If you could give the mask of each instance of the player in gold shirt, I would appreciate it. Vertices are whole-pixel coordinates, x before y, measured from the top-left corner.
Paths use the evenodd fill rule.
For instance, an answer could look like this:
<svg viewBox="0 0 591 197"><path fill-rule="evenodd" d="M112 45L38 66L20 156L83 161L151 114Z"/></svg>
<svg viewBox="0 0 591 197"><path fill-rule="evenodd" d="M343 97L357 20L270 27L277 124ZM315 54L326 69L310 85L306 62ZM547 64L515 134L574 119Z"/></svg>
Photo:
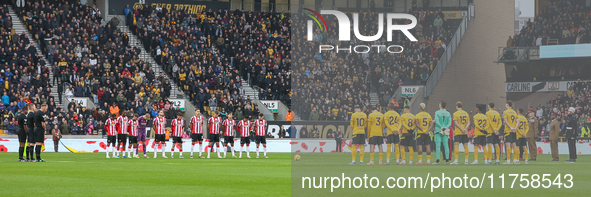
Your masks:
<svg viewBox="0 0 591 197"><path fill-rule="evenodd" d="M469 155L468 144L468 139L467 135L468 129L470 125L470 121L469 114L462 109L463 105L459 100L456 104L457 111L453 114L454 130L454 154L455 160L450 165L458 165L459 149L459 143L462 143L464 147L465 164L468 164Z"/></svg>
<svg viewBox="0 0 591 197"><path fill-rule="evenodd" d="M519 113L517 117L518 121L516 136L517 137L516 142L516 147L514 150L514 164L519 164L519 154L520 150L518 149L522 148L524 153L523 158L525 160L525 164L528 164L528 161L529 153L527 149L527 141L526 136L529 130L529 121L524 115L524 109L519 107L518 111Z"/></svg>
<svg viewBox="0 0 591 197"><path fill-rule="evenodd" d="M398 163L401 165L405 165L406 164L405 159L405 147L408 147L409 151L409 164L412 164L412 162L414 154L413 146L415 145L413 144L414 138L414 131L416 127L415 122L415 117L411 112L410 114L410 109L408 105L404 107L404 112L401 116L402 131L401 132L400 142L401 156L402 162Z"/></svg>
<svg viewBox="0 0 591 197"><path fill-rule="evenodd" d="M484 164L491 164L492 162L492 157L493 145L494 145L496 157L496 162L493 164L500 164L500 156L501 150L499 144L500 146L500 140L499 131L502 125L502 120L500 114L496 111L494 109L495 104L493 103L489 103L488 106L489 111L485 113L488 119L489 125L490 125L488 129L487 139L488 151L487 156L489 160Z"/></svg>
<svg viewBox="0 0 591 197"><path fill-rule="evenodd" d="M352 153L352 160L351 165L354 165L357 153L357 149L360 149L360 164L363 164L364 155L365 135L365 129L367 126L367 117L365 113L361 112L361 110L359 106L355 106L355 113L352 114L351 119L350 125L352 129L353 133L352 139L352 143L354 147L348 147L351 149Z"/></svg>
<svg viewBox="0 0 591 197"><path fill-rule="evenodd" d="M506 148L507 162L503 163L506 164L511 164L510 160L511 154L511 150L515 151L516 143L517 120L517 114L512 108L512 101L508 100L505 105L507 109L503 112L503 118L505 125L504 130L505 134L504 137L504 141ZM517 150L517 155L519 154Z"/></svg>
<svg viewBox="0 0 591 197"><path fill-rule="evenodd" d="M431 140L430 131L433 125L433 120L431 116L425 110L426 106L425 103L420 103L420 112L415 115L415 122L417 129L417 138L418 158L419 161L415 164L422 165L422 145L426 146L427 156L427 160L426 164L429 165L431 164L430 159L431 161L431 148L430 150Z"/></svg>
<svg viewBox="0 0 591 197"><path fill-rule="evenodd" d="M385 127L384 120L384 115L377 111L376 107L372 107L372 112L369 116L368 121L369 145L370 143L370 161L367 165L374 165L375 147L377 145L379 149L379 165L382 165L383 156L383 152L382 145L384 143L383 136L383 132Z"/></svg>
<svg viewBox="0 0 591 197"><path fill-rule="evenodd" d="M395 108L394 104L390 103L389 105L388 103L388 110L389 111L384 114L384 122L386 129L387 127L386 136L387 150L386 154L387 158L386 164L388 165L390 161L390 158L392 150L392 144L394 144L396 163L397 164L399 164L399 145L398 147L399 139L399 131L401 127L400 123L399 125L400 115L393 109Z"/></svg>
<svg viewBox="0 0 591 197"><path fill-rule="evenodd" d="M482 146L484 154L485 164L486 164L489 158L487 157L486 136L490 124L489 123L487 116L482 113L485 111L486 105L482 104L477 104L476 106L476 110L477 114L473 116L474 124L475 127L473 140L474 148L474 157L475 161L470 164L478 164L479 150L479 146Z"/></svg>

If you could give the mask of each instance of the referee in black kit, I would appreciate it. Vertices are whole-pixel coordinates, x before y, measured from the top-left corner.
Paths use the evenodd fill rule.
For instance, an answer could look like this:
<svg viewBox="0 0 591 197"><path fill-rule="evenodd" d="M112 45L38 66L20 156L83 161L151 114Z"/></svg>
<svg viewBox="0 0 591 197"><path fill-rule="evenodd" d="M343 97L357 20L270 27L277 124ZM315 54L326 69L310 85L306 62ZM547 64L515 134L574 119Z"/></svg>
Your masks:
<svg viewBox="0 0 591 197"><path fill-rule="evenodd" d="M18 161L20 162L24 162L26 161L23 157L24 150L27 137L27 119L26 115L28 112L28 107L23 107L22 111L19 115L17 119L19 128L18 134L19 146L19 157ZM27 159L29 156L29 154L27 154Z"/></svg>
<svg viewBox="0 0 591 197"><path fill-rule="evenodd" d="M36 161L39 162L45 162L41 157L41 151L42 145L44 141L45 123L45 113L47 110L47 104L41 104L41 109L36 112L34 117L35 123L35 128L34 130L36 142L35 150L36 154Z"/></svg>
<svg viewBox="0 0 591 197"><path fill-rule="evenodd" d="M574 114L575 110L576 111L574 107L570 107L568 110L568 114L566 118L565 124L567 143L568 143L570 159L566 161L569 162L575 162L577 157L576 146L576 139L578 127L578 119Z"/></svg>

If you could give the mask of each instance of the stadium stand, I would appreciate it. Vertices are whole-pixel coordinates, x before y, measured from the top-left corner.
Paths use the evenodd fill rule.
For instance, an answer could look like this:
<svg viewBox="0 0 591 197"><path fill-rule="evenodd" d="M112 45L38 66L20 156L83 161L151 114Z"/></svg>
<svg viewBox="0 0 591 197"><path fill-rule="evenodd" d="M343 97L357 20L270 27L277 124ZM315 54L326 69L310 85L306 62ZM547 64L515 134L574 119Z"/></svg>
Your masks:
<svg viewBox="0 0 591 197"><path fill-rule="evenodd" d="M507 41L507 47L521 47L562 44L576 44L591 43L590 30L591 26L588 22L590 18L589 12L591 11L591 7L585 5L585 1L551 1L551 3L542 9L541 13L536 16L533 22L531 20L527 22L518 35L515 36Z"/></svg>

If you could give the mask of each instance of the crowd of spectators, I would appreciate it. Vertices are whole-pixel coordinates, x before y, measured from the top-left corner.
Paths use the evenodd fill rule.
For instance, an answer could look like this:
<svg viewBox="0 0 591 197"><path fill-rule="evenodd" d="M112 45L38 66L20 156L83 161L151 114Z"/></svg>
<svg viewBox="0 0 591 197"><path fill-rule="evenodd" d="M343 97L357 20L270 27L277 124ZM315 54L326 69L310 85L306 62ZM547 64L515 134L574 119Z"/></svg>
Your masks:
<svg viewBox="0 0 591 197"><path fill-rule="evenodd" d="M591 7L587 5L585 1L565 0L557 1L550 1L550 4L543 8L539 14L534 19L534 21L528 20L518 35L508 39L507 43L507 47L517 47L538 46L552 44L576 44L591 43L591 38L590 34L591 30L591 14Z"/></svg>
<svg viewBox="0 0 591 197"><path fill-rule="evenodd" d="M348 120L348 114L351 114L356 104L369 111L370 99L370 93L375 92L379 98L378 107L385 110L385 106L390 102L401 108L405 102L392 100L392 95L400 85L414 85L425 84L430 75L444 51L446 46L461 20L457 19L446 19L441 9L432 9L422 10L415 8L408 11L417 18L417 26L409 31L417 38L418 42L411 42L401 31L394 31L392 41L388 42L384 33L378 41L363 44L368 46L381 45L401 45L405 50L401 53L392 53L384 52L385 47L381 47L381 53L374 52L377 47L372 47L372 52L360 54L341 51L337 53L333 52L317 52L319 44L338 46L345 49L350 45L362 44L353 35L351 42L339 41L337 31L322 31L316 28L313 34L312 42L304 42L307 31L306 26L293 27L296 40L293 47L294 63L293 75L295 88L293 92L292 99L294 110L303 120ZM376 35L377 25L373 22L360 22L359 32L363 35ZM371 12L359 13L359 21L376 21L377 13ZM325 17L328 29L337 29L337 22L335 17ZM299 14L295 20L301 20L298 24L305 24L306 16ZM409 20L396 20L395 24L409 24ZM346 13L352 18L350 13Z"/></svg>
<svg viewBox="0 0 591 197"><path fill-rule="evenodd" d="M579 128L578 133L582 134L584 130L588 134L584 137L591 137L588 133L591 126L591 80L584 81L580 80L570 87L567 91L562 93L556 97L554 97L549 101L536 107L530 107L530 110L535 111L535 115L539 120L539 131L544 135L538 135L546 137L548 136L552 119L550 118L552 114L556 114L560 118L562 131L564 131L564 118L569 107L573 107L577 110L574 114L579 120ZM560 136L565 135L561 131Z"/></svg>
<svg viewBox="0 0 591 197"><path fill-rule="evenodd" d="M222 113L232 111L244 110L242 114L254 117L258 112L257 106L249 97L245 98L242 83L242 78L256 88L260 88L259 99L280 100L289 106L290 100L290 35L289 28L291 23L289 13L265 12L255 13L237 9L233 11L223 10L204 10L196 15L188 14L183 10L161 8L146 4L135 9L125 8L126 23L130 29L142 42L145 49L154 57L156 61L190 98L193 103L201 110L210 113L216 109Z"/></svg>

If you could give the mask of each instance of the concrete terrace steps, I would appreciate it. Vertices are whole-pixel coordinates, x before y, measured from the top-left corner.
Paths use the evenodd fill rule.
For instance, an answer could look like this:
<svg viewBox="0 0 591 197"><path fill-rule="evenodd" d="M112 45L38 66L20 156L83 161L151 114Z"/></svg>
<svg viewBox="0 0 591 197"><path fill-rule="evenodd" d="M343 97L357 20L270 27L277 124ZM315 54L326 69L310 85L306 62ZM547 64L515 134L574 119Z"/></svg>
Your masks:
<svg viewBox="0 0 591 197"><path fill-rule="evenodd" d="M130 30L128 26L123 26L119 25L119 30L128 35L129 39L129 42L131 46L135 46L136 43L139 43L141 51L139 58L147 62L151 65L151 69L153 70L156 75L161 72L164 74L165 78L170 80L171 84L171 98L174 99L178 98L178 94L183 96L183 98L187 98L184 93L183 91L179 90L177 84L171 79L166 74L160 65L157 64L154 59L150 54L150 53L145 50L142 43Z"/></svg>
<svg viewBox="0 0 591 197"><path fill-rule="evenodd" d="M40 46L39 46L38 42L29 31L24 22L16 13L12 6L8 6L9 11L9 15L11 16L13 24L13 28L18 35L22 34L23 32L26 34L30 41L36 49L36 54L37 56L41 56L46 63L46 66L50 67L49 78L51 82L53 79L53 71L51 71L51 68L48 61L42 51ZM59 104L59 98L57 98L58 95L57 86L54 86L51 88L51 92L54 97L54 101ZM62 108L64 108L64 105L62 105Z"/></svg>

